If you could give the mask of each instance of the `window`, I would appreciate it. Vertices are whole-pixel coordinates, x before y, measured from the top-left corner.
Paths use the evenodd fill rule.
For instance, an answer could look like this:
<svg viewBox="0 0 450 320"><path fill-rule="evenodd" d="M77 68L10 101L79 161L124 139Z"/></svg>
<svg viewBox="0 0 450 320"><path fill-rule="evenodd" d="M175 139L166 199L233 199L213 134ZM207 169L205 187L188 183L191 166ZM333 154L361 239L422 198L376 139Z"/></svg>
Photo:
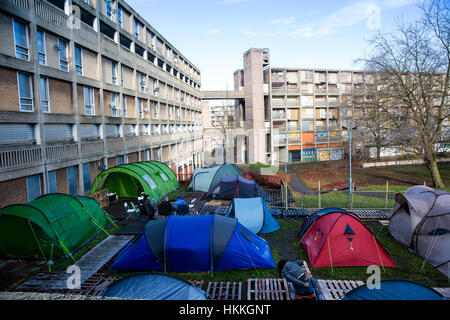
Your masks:
<svg viewBox="0 0 450 320"><path fill-rule="evenodd" d="M84 95L85 113L87 115L95 115L95 110L94 93L94 88L84 87Z"/></svg>
<svg viewBox="0 0 450 320"><path fill-rule="evenodd" d="M118 94L116 93L111 93L111 113L113 117L118 117L120 116L119 112L118 103Z"/></svg>
<svg viewBox="0 0 450 320"><path fill-rule="evenodd" d="M82 58L82 51L81 47L77 46L75 46L75 70L76 74L81 75L83 75Z"/></svg>
<svg viewBox="0 0 450 320"><path fill-rule="evenodd" d="M122 28L123 27L122 14L122 7L118 6L117 16L118 18L118 26Z"/></svg>
<svg viewBox="0 0 450 320"><path fill-rule="evenodd" d="M28 201L32 201L38 197L42 194L41 181L40 173L36 175L32 175L27 177L26 179L27 189L27 193Z"/></svg>
<svg viewBox="0 0 450 320"><path fill-rule="evenodd" d="M113 20L113 16L112 1L110 0L106 0L106 17L111 20Z"/></svg>
<svg viewBox="0 0 450 320"><path fill-rule="evenodd" d="M124 84L124 73L123 66L121 63L121 85L123 88Z"/></svg>
<svg viewBox="0 0 450 320"><path fill-rule="evenodd" d="M32 87L31 76L27 74L23 73L18 73L18 81L19 95L20 111L33 111Z"/></svg>
<svg viewBox="0 0 450 320"><path fill-rule="evenodd" d="M145 79L145 74L140 74L140 84L141 92L144 92L145 93L146 82Z"/></svg>
<svg viewBox="0 0 450 320"><path fill-rule="evenodd" d="M138 98L138 109L137 107L138 118L143 118L142 102L142 99Z"/></svg>
<svg viewBox="0 0 450 320"><path fill-rule="evenodd" d="M154 113L154 119L159 119L160 113L160 107L157 102L154 102L154 109L153 107Z"/></svg>
<svg viewBox="0 0 450 320"><path fill-rule="evenodd" d="M125 118L127 116L127 112L126 97L125 95L122 95L122 113Z"/></svg>
<svg viewBox="0 0 450 320"><path fill-rule="evenodd" d="M139 37L139 23L135 18L134 20L134 36L137 40Z"/></svg>
<svg viewBox="0 0 450 320"><path fill-rule="evenodd" d="M58 44L59 64L59 68L60 70L68 72L68 50L67 41L60 38L58 38Z"/></svg>
<svg viewBox="0 0 450 320"><path fill-rule="evenodd" d="M28 30L27 25L14 19L13 20L13 29L15 46L15 50L16 58L17 58L29 61L29 51L28 34Z"/></svg>
<svg viewBox="0 0 450 320"><path fill-rule="evenodd" d="M113 61L111 61L111 65L112 81L111 79L112 83L112 84L116 85L117 83L117 63Z"/></svg>
<svg viewBox="0 0 450 320"><path fill-rule="evenodd" d="M40 65L45 65L47 64L46 57L45 35L45 31L44 33L43 31L38 29L37 31L38 51L38 60Z"/></svg>
<svg viewBox="0 0 450 320"><path fill-rule="evenodd" d="M42 111L47 113L50 112L49 94L49 90L48 79L44 77L41 77L40 79L41 97L41 101Z"/></svg>

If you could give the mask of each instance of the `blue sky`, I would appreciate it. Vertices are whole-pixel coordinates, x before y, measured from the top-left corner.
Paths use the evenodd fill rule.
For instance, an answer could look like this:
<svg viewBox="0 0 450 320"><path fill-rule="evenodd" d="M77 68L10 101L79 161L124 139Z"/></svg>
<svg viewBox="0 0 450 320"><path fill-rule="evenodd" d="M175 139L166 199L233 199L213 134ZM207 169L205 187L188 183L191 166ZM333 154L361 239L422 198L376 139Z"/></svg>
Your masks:
<svg viewBox="0 0 450 320"><path fill-rule="evenodd" d="M233 72L243 67L243 53L250 48L270 48L271 67L354 69L359 69L354 63L355 59L365 56L368 52L367 40L377 31L388 32L394 28L396 20L411 21L419 18L420 12L416 5L416 0L340 0L200 0L125 0L145 19L202 72L202 90L214 90L233 89Z"/></svg>

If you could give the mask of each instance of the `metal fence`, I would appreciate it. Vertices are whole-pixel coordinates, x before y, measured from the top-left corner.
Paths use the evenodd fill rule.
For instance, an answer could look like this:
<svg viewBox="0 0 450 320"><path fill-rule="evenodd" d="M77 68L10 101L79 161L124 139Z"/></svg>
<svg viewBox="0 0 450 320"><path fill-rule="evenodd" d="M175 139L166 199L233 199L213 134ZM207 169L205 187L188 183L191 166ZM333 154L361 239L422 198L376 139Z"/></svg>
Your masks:
<svg viewBox="0 0 450 320"><path fill-rule="evenodd" d="M396 191L354 191L350 193L347 191L337 191L321 193L314 192L310 194L293 193L290 189L281 188L279 189L262 189L265 191L262 196L264 200L268 203L270 207L279 208L289 208L312 209L330 208L355 209L373 209L390 211L394 208Z"/></svg>

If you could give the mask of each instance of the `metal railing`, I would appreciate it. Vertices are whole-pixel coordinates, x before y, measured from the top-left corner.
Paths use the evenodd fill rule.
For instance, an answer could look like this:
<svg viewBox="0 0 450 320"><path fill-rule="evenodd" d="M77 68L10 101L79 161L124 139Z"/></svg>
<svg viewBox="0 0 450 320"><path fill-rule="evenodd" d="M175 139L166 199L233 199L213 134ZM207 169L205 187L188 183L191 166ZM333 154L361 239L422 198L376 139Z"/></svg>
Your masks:
<svg viewBox="0 0 450 320"><path fill-rule="evenodd" d="M6 150L0 151L0 169L4 169L18 167L34 165L41 163L43 161L41 147L39 146L32 146L30 147L25 147L20 149Z"/></svg>
<svg viewBox="0 0 450 320"><path fill-rule="evenodd" d="M269 207L309 209L336 208L348 209L373 209L386 211L390 211L394 208L395 201L394 197L397 192L391 191L354 191L351 193L347 191L333 191L320 193L316 192L311 192L311 194L305 194L293 192L289 189L282 188L278 189L263 189L264 192L262 197L269 205Z"/></svg>

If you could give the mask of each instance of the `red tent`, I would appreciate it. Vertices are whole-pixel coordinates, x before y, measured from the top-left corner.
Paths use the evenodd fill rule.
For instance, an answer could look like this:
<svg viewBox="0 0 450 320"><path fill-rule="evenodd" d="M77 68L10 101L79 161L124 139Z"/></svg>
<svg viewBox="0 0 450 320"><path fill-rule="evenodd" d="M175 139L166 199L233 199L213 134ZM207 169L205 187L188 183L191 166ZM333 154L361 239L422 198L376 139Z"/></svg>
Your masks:
<svg viewBox="0 0 450 320"><path fill-rule="evenodd" d="M362 223L356 215L341 209L325 209L316 213L305 221L300 232L301 242L307 252L312 267L362 266L366 266L375 265L387 267L395 267L396 265L372 234Z"/></svg>

